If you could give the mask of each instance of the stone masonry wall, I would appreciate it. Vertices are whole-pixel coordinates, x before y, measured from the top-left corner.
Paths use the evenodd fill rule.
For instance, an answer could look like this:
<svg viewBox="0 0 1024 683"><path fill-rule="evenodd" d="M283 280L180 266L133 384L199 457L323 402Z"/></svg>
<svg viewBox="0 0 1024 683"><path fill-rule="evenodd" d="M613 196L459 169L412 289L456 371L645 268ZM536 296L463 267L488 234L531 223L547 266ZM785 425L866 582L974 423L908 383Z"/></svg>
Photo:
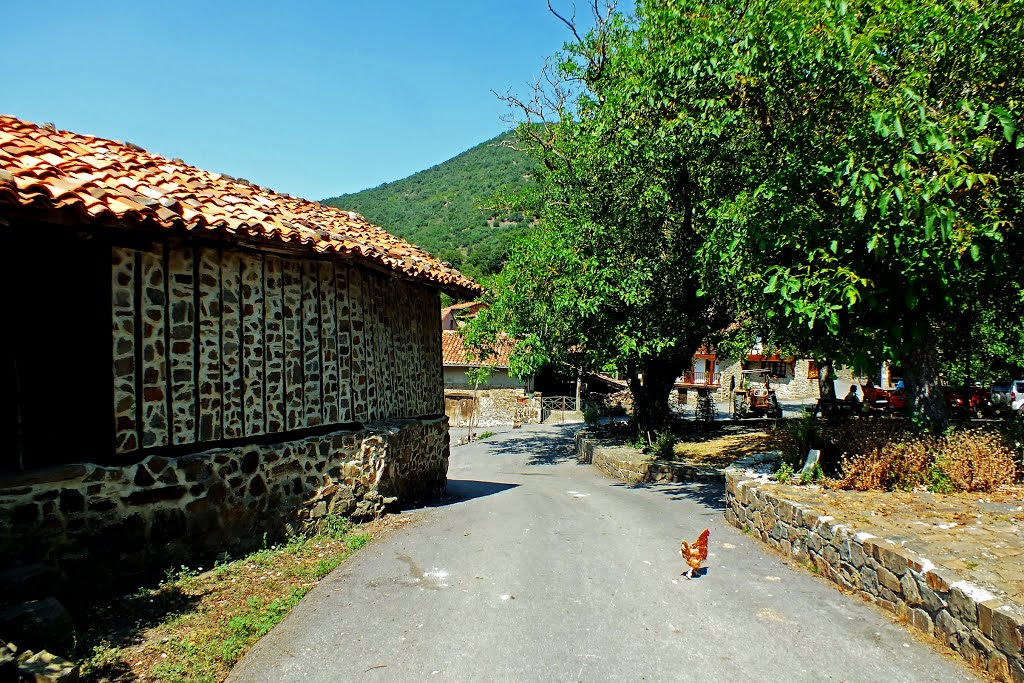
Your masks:
<svg viewBox="0 0 1024 683"><path fill-rule="evenodd" d="M997 680L1024 683L1024 614L1015 606L996 599L991 594L897 545L866 533L859 533L818 512L759 488L757 481L750 480L743 469L753 462L738 461L726 474L726 520L735 526L749 530L757 538L789 557L812 564L821 575L893 613L918 629L939 639L974 665L991 673Z"/></svg>
<svg viewBox="0 0 1024 683"><path fill-rule="evenodd" d="M115 453L157 452L164 447L206 444L264 434L275 434L333 424L363 423L443 414L440 325L436 313L439 305L437 291L345 263L265 254L169 238L144 249L116 246L111 249L112 303L113 437Z"/></svg>
<svg viewBox="0 0 1024 683"><path fill-rule="evenodd" d="M260 543L265 532L272 541L295 532L329 513L365 517L376 515L387 505L439 494L445 490L449 451L446 417L424 420L401 420L373 423L355 431L339 431L278 443L219 448L176 458L153 455L127 466L70 465L5 477L0 484L0 554L12 565L44 564L57 568L71 591L83 581L105 585L119 577L139 576L179 564L208 559L225 551L250 548Z"/></svg>
<svg viewBox="0 0 1024 683"><path fill-rule="evenodd" d="M526 399L525 391L521 388L502 388L500 389L478 389L475 394L476 398L476 413L472 418L474 427L509 426L515 424L517 415L520 423L540 424L541 402L539 398ZM470 419L462 416L461 401L474 395L473 390L445 390L446 399L456 399L446 401L446 410L452 427L467 427Z"/></svg>

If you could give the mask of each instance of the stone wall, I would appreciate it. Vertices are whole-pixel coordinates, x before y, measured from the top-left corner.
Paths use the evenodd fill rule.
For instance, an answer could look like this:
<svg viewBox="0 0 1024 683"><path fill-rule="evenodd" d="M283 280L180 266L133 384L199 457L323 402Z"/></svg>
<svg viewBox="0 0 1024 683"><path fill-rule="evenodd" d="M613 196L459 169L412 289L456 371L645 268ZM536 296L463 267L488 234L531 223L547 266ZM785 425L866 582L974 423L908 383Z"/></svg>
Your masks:
<svg viewBox="0 0 1024 683"><path fill-rule="evenodd" d="M849 528L818 512L758 487L758 482L750 479L745 468L754 464L756 458L739 461L726 474L726 519L787 556L812 565L824 577L882 607L918 629L939 639L974 665L991 673L997 680L1024 683L1024 614L1018 607L997 599L986 591L967 582L896 544Z"/></svg>
<svg viewBox="0 0 1024 683"><path fill-rule="evenodd" d="M586 429L575 433L574 440L578 463L591 464L607 476L628 483L636 484L647 483L679 483L710 479L720 481L721 471L711 467L690 465L684 463L653 459L627 444L620 438L599 438Z"/></svg>
<svg viewBox="0 0 1024 683"><path fill-rule="evenodd" d="M438 292L347 263L274 255L185 240L155 240L146 247L112 247L113 439L116 454L132 455L161 449L294 431L321 426L440 415L443 411Z"/></svg>
<svg viewBox="0 0 1024 683"><path fill-rule="evenodd" d="M273 542L329 514L372 517L397 500L404 502L442 493L445 489L449 450L446 417L421 420L399 420L371 423L360 429L334 431L283 441L214 449L175 458L155 454L126 466L71 465L6 476L0 481L0 552L7 565L45 565L56 568L70 591L84 585L105 585L117 578L148 575L165 567L211 559L218 554L258 546L265 532Z"/></svg>
<svg viewBox="0 0 1024 683"><path fill-rule="evenodd" d="M523 388L480 389L475 392L476 399L475 413L472 417L474 427L510 426L514 424L539 424L541 420L541 402L539 398L527 398ZM474 392L470 389L453 390L445 389L446 413L449 418L451 427L468 427L470 417L464 416L461 407L462 402L473 400Z"/></svg>

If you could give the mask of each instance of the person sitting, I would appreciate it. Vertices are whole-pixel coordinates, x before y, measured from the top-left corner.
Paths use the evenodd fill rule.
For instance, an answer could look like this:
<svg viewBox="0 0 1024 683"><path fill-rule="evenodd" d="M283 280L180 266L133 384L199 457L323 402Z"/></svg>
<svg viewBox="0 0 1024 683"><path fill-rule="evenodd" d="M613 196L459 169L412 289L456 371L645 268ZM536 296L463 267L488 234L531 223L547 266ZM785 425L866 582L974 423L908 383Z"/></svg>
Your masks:
<svg viewBox="0 0 1024 683"><path fill-rule="evenodd" d="M857 391L857 387L855 384L851 386L849 391L844 398L845 402L860 404L860 399Z"/></svg>

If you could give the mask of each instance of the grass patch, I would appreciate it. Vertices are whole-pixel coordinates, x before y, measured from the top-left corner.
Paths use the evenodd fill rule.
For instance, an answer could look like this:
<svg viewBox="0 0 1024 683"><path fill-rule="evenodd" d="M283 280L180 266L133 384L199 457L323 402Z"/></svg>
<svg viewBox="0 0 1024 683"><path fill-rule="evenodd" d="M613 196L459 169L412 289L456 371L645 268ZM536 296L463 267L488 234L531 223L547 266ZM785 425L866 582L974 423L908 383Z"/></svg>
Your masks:
<svg viewBox="0 0 1024 683"><path fill-rule="evenodd" d="M496 434L492 431L484 431L479 435L478 440L481 440L489 438L494 436Z"/></svg>
<svg viewBox="0 0 1024 683"><path fill-rule="evenodd" d="M79 659L83 681L108 681L115 683L140 680L214 682L223 681L233 666L257 640L270 631L317 583L375 537L373 525L354 528L348 520L330 517L321 523L319 533L311 536L297 536L280 545L264 548L232 562L219 563L211 569L181 567L168 571L165 579L156 586L143 588L113 604L91 607Z"/></svg>

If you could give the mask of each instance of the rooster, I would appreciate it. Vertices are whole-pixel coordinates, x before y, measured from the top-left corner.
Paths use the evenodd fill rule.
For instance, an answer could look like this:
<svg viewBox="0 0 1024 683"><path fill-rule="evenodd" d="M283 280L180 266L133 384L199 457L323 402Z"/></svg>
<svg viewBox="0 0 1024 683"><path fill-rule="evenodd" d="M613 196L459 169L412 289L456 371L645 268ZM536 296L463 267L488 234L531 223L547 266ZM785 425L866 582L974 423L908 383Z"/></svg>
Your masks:
<svg viewBox="0 0 1024 683"><path fill-rule="evenodd" d="M682 539L680 550L683 559L689 567L688 571L682 573L691 579L694 571L699 569L704 561L706 561L708 553L708 539L710 535L710 531L706 528L693 545Z"/></svg>

